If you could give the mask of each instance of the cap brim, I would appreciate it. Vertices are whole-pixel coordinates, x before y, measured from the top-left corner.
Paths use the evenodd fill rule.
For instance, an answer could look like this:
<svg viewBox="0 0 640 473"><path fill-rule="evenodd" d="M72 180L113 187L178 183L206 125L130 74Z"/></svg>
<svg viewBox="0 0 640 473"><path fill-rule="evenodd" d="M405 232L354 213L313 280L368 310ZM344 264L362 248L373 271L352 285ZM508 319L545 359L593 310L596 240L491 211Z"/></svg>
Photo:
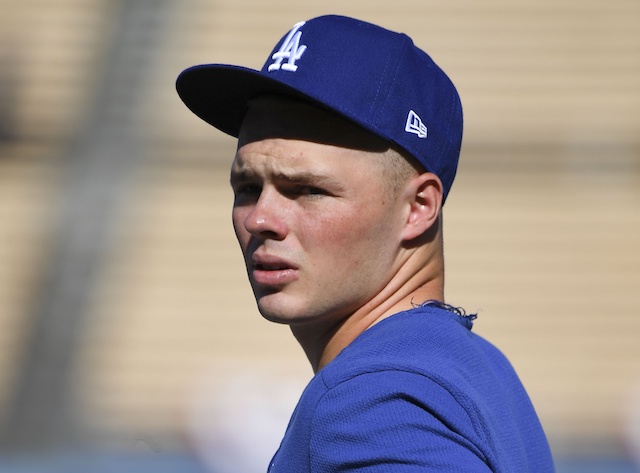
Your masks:
<svg viewBox="0 0 640 473"><path fill-rule="evenodd" d="M209 64L190 67L182 72L177 78L176 87L178 94L187 107L198 117L227 134L237 137L250 100L258 96L270 94L285 95L308 100L314 100L309 97L288 86L264 76L259 71L239 66L219 64Z"/></svg>

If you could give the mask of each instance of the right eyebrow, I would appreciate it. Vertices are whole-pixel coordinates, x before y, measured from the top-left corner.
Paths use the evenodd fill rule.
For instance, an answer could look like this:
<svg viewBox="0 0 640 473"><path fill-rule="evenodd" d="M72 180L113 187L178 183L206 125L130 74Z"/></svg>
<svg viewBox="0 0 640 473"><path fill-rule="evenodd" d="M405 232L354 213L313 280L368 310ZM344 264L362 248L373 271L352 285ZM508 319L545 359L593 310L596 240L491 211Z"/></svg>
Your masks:
<svg viewBox="0 0 640 473"><path fill-rule="evenodd" d="M245 169L237 171L232 169L230 175L230 184L233 186L243 182L252 181L256 179L256 174L252 172Z"/></svg>

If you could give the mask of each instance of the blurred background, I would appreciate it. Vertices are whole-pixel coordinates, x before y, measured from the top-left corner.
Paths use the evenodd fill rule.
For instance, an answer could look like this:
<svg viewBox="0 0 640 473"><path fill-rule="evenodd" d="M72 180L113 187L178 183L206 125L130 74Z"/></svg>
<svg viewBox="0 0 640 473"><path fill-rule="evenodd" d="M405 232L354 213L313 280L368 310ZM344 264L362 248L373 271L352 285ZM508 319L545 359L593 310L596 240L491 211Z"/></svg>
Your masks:
<svg viewBox="0 0 640 473"><path fill-rule="evenodd" d="M528 389L550 439L559 472L615 473L640 471L640 4L637 0L426 0L305 2L241 0L0 0L0 472L150 472L213 473L265 471L299 394L313 373L287 328L263 321L257 313L230 223L231 194L227 182L235 141L202 123L183 106L175 92L174 81L180 70L197 63L222 62L260 68L277 40L298 21L328 12L355 16L408 34L448 72L461 93L466 115L465 139L457 181L445 209L448 302L480 314L474 329L500 347L512 361Z"/></svg>

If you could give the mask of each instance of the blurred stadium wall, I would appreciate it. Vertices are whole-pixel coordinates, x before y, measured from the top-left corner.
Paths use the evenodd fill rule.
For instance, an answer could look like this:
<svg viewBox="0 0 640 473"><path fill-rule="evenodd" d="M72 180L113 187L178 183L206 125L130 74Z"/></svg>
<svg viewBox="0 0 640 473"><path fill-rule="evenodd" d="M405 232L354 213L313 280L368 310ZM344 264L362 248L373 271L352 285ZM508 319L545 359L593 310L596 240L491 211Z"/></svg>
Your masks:
<svg viewBox="0 0 640 473"><path fill-rule="evenodd" d="M287 328L266 323L257 315L230 225L231 194L226 181L235 143L190 115L174 93L174 79L183 68L197 63L224 62L260 67L274 44L295 22L325 13L348 14L407 33L452 75L465 105L466 133L458 179L445 209L448 301L480 314L475 329L503 349L520 373L536 405L558 460L611 458L630 463L640 450L640 5L637 0L486 0L434 0L289 2L278 0L0 0L0 444L5 455L81 449L191 455L212 471L225 471L225 462L251 471L275 446L301 386L312 374Z"/></svg>

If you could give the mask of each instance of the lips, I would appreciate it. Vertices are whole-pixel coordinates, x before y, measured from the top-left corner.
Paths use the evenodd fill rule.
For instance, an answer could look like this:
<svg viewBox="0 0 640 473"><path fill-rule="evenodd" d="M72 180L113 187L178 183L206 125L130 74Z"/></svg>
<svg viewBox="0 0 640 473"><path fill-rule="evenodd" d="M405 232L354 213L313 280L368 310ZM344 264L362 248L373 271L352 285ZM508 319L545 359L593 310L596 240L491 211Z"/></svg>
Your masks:
<svg viewBox="0 0 640 473"><path fill-rule="evenodd" d="M291 269L291 267L286 264L282 263L275 263L273 264L255 264L254 267L255 269L260 270L270 271L279 270Z"/></svg>
<svg viewBox="0 0 640 473"><path fill-rule="evenodd" d="M298 266L284 259L271 255L257 254L253 253L250 269L251 278L256 284L268 286L280 286L294 281L298 279Z"/></svg>

